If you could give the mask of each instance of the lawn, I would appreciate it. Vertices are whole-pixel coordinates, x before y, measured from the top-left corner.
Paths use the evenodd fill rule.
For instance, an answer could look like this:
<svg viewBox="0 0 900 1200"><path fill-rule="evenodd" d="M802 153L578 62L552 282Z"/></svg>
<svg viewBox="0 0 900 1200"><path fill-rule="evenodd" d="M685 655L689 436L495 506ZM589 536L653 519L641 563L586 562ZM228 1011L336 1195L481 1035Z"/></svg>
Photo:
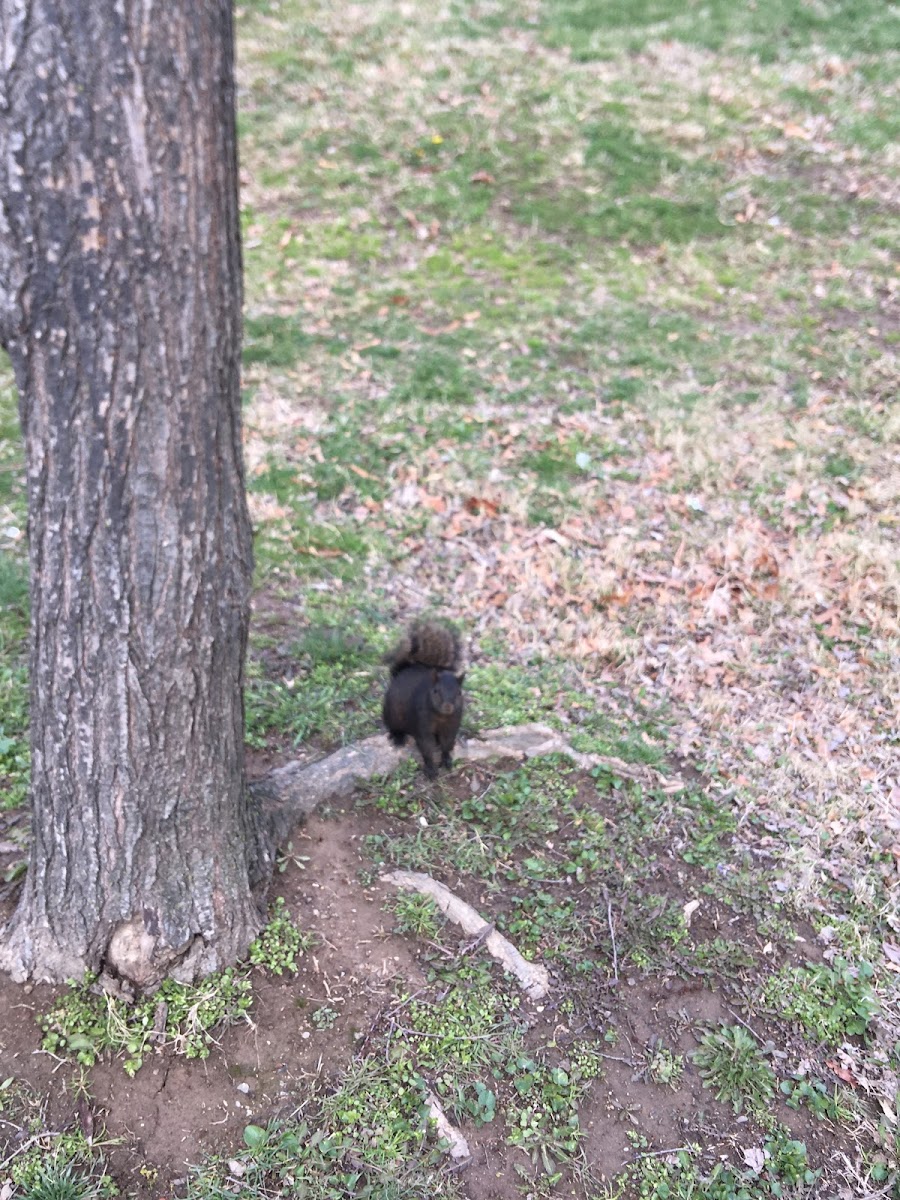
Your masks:
<svg viewBox="0 0 900 1200"><path fill-rule="evenodd" d="M462 763L430 785L413 763L310 819L284 851L270 928L245 965L199 989L169 989L160 1032L158 1000L135 1012L86 991L0 986L0 1197L222 1197L743 1200L900 1197L900 736L900 484L897 7L872 1L458 0L331 5L313 0L260 0L238 6L239 114L245 267L245 451L257 564L247 708L252 771L330 750L379 730L384 654L406 620L424 610L454 620L468 643L464 734L536 721L556 729L578 756ZM11 377L0 377L0 901L10 904L24 864L28 759L23 480ZM469 902L530 961L548 968L549 994L534 1002L428 900L384 881L397 867L427 873ZM459 1170L425 1111L432 1097L469 1142L471 1164Z"/></svg>

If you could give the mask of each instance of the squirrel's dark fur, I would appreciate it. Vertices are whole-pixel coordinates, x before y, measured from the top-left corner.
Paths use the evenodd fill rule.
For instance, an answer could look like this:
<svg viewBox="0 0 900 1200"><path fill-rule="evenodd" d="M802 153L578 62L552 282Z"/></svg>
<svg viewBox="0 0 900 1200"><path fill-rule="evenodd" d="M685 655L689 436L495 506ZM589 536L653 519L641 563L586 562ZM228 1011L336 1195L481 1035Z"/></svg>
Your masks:
<svg viewBox="0 0 900 1200"><path fill-rule="evenodd" d="M399 747L412 735L422 756L426 777L436 777L435 755L439 750L441 766L452 766L452 752L461 721L463 709L462 683L465 673L459 673L462 651L459 635L446 627L428 622L417 622L411 627L388 657L392 677L384 698L383 719L392 742Z"/></svg>
<svg viewBox="0 0 900 1200"><path fill-rule="evenodd" d="M460 638L456 631L444 625L429 620L420 620L412 623L394 648L385 658L390 667L391 675L395 676L408 665L421 665L459 673L462 665L462 648Z"/></svg>

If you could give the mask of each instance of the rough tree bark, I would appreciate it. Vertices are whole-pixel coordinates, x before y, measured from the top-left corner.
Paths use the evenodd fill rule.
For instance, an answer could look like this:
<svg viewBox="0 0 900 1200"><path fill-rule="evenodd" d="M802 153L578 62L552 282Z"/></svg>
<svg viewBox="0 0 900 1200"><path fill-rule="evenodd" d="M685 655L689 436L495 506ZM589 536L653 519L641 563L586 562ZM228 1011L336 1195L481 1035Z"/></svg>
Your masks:
<svg viewBox="0 0 900 1200"><path fill-rule="evenodd" d="M231 0L0 0L0 337L14 362L26 448L31 588L32 857L18 908L1 937L0 964L18 978L63 979L87 968L144 989L168 974L189 979L236 960L259 930L261 915L255 888L270 873L271 846L244 788L242 681L249 612L251 537L242 476L239 378L241 277Z"/></svg>
<svg viewBox="0 0 900 1200"><path fill-rule="evenodd" d="M248 791L244 783L242 683L249 614L251 543L242 472L239 379L241 280L230 0L30 0L0 0L0 336L16 371L26 449L32 613L31 647L32 855L19 906L0 936L0 966L18 978L60 980L91 969L113 988L150 990L167 975L189 980L241 958L260 926L276 843L322 800L348 795L360 780L392 771L404 757L380 735L315 762L287 764ZM602 765L627 777L636 770L616 760L577 754L544 725L492 732L457 748L463 759L567 752L583 766Z"/></svg>

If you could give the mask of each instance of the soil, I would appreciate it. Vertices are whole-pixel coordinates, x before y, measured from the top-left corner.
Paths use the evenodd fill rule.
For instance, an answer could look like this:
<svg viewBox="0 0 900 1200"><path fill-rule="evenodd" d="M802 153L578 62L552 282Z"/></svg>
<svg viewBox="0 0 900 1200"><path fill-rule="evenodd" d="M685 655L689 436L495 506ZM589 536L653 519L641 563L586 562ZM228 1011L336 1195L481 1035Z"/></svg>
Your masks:
<svg viewBox="0 0 900 1200"><path fill-rule="evenodd" d="M335 1081L399 984L412 992L426 983L412 940L392 935L383 905L394 890L381 882L364 887L359 872L372 869L361 840L395 823L379 814L350 809L314 818L293 833L292 857L274 885L300 927L316 934L317 948L305 956L295 978L255 976L252 1020L224 1031L206 1062L188 1061L166 1051L154 1054L132 1080L117 1061L97 1063L87 1074L95 1125L118 1143L108 1152L110 1168L123 1193L147 1199L167 1196L181 1189L190 1165L210 1152L229 1154L241 1146L243 1128L295 1113L309 1095L311 1083ZM765 1133L715 1101L689 1061L676 1089L665 1090L647 1078L645 1050L659 1040L676 1053L689 1055L697 1044L690 1028L697 1022L735 1021L733 1002L715 978L632 973L622 975L617 986L578 998L577 1011L589 1014L582 1024L596 1032L609 1021L619 1030L619 1040L604 1057L604 1071L579 1106L588 1161L597 1177L612 1179L635 1155L626 1131L639 1127L654 1152L697 1142L715 1153L761 1144ZM48 1099L47 1124L56 1130L86 1119L72 1084L80 1070L41 1051L36 1015L50 1007L62 989L17 985L0 976L0 1081L11 1076ZM527 1159L489 1127L463 1127L474 1156L461 1178L462 1192L473 1200L504 1200L520 1194L518 1166L528 1168ZM552 993L550 1002L528 1006L533 1046L558 1046L561 1055L578 1030L570 1017L562 1017ZM808 1144L811 1159L834 1151L834 1137L823 1127L779 1103L777 1116ZM662 859L655 886L683 904L694 892L684 862ZM734 915L705 900L697 915L698 931L711 937L729 919L732 939L743 935L733 927ZM332 1029L319 1030L312 1017L324 1005L338 1013ZM444 880L478 906L485 900L461 880ZM453 789L472 787L471 771L455 773ZM573 1182L563 1193L584 1195ZM756 935L749 922L743 936Z"/></svg>

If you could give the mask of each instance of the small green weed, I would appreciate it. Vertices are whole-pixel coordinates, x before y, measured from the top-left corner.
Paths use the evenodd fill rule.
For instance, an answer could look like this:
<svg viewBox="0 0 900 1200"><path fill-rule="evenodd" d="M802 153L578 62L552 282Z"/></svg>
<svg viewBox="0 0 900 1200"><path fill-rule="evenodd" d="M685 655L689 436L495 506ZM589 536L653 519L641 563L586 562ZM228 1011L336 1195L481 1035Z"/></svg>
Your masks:
<svg viewBox="0 0 900 1200"><path fill-rule="evenodd" d="M339 1089L323 1101L323 1117L341 1140L352 1143L366 1166L394 1168L406 1159L419 1157L426 1149L427 1126L422 1119L427 1085L404 1049L398 1047L387 1064L372 1057L351 1065L345 1074Z"/></svg>
<svg viewBox="0 0 900 1200"><path fill-rule="evenodd" d="M859 1106L855 1096L846 1089L842 1089L836 1084L830 1088L823 1080L814 1077L783 1080L780 1085L781 1092L785 1095L787 1105L795 1110L805 1106L818 1118L848 1124L859 1117Z"/></svg>
<svg viewBox="0 0 900 1200"><path fill-rule="evenodd" d="M498 776L486 792L463 799L460 806L460 817L478 829L486 836L496 840L506 854L536 838L544 838L559 830L561 818L576 791L567 778L571 770L567 762L557 758L548 758L527 765L513 772Z"/></svg>
<svg viewBox="0 0 900 1200"><path fill-rule="evenodd" d="M248 959L251 964L277 975L289 974L294 975L298 971L297 960L315 944L313 935L301 931L293 921L283 898L278 896L272 906L269 921L260 935L251 945L248 952Z"/></svg>
<svg viewBox="0 0 900 1200"><path fill-rule="evenodd" d="M98 1178L86 1172L71 1159L58 1152L51 1157L43 1159L33 1171L19 1171L20 1178L16 1180L22 1200L97 1200L118 1194L118 1190L108 1176Z"/></svg>
<svg viewBox="0 0 900 1200"><path fill-rule="evenodd" d="M457 1112L468 1116L477 1127L481 1127L493 1121L496 1115L497 1098L495 1093L480 1080L475 1080L471 1085L458 1087L455 1107Z"/></svg>
<svg viewBox="0 0 900 1200"><path fill-rule="evenodd" d="M559 1177L558 1164L570 1162L578 1151L582 1135L577 1109L577 1102L584 1089L584 1083L561 1067L542 1066L530 1057L522 1055L507 1067L519 1099L508 1114L510 1144L522 1149L530 1156L533 1166L540 1168L553 1180Z"/></svg>
<svg viewBox="0 0 900 1200"><path fill-rule="evenodd" d="M735 829L735 818L729 807L721 804L717 797L708 793L691 793L679 799L678 807L684 810L687 817L685 825L687 835L682 855L686 862L713 870L724 860L731 857L727 840Z"/></svg>
<svg viewBox="0 0 900 1200"><path fill-rule="evenodd" d="M840 956L833 965L808 963L805 967L786 967L768 979L759 992L762 1002L781 1015L796 1021L811 1038L827 1045L836 1046L850 1036L867 1036L872 1021L881 1008L870 983L874 973L871 963L862 960L856 967Z"/></svg>
<svg viewBox="0 0 900 1200"><path fill-rule="evenodd" d="M431 897L409 892L401 892L390 902L396 917L395 932L434 941L438 940L443 922L440 918L435 902Z"/></svg>
<svg viewBox="0 0 900 1200"><path fill-rule="evenodd" d="M401 763L395 772L386 779L375 778L361 787L359 805L372 804L377 811L401 819L408 819L417 815L421 810L423 802L421 788L417 786L420 769L416 761L410 758ZM370 840L370 844L379 843L383 840L379 835Z"/></svg>
<svg viewBox="0 0 900 1200"><path fill-rule="evenodd" d="M279 874L284 874L289 865L293 865L297 870L305 870L310 860L310 856L301 854L295 851L292 841L288 841L284 847L278 851L276 861L276 868Z"/></svg>
<svg viewBox="0 0 900 1200"><path fill-rule="evenodd" d="M780 1129L763 1143L761 1168L739 1170L719 1161L707 1175L698 1164L699 1147L694 1146L673 1152L671 1163L651 1154L626 1170L623 1178L641 1200L779 1200L783 1197L813 1197L820 1172L809 1168L805 1144L791 1139L788 1131ZM636 1146L642 1151L646 1149L646 1139L636 1138Z"/></svg>
<svg viewBox="0 0 900 1200"><path fill-rule="evenodd" d="M262 1127L251 1124L244 1129L244 1148L224 1158L212 1158L194 1170L188 1186L187 1200L209 1200L213 1197L237 1195L244 1200L261 1197L294 1196L322 1200L428 1200L449 1195L438 1166L440 1155L435 1145L425 1145L419 1092L415 1090L413 1102L407 1106L405 1094L392 1105L386 1094L387 1083L363 1072L355 1073L352 1092L341 1088L324 1116L317 1108L305 1120ZM360 1091L369 1084L372 1092ZM236 1174L240 1181L235 1192Z"/></svg>
<svg viewBox="0 0 900 1200"><path fill-rule="evenodd" d="M498 918L498 925L527 957L543 957L571 964L586 950L586 944L579 928L580 916L574 898L563 897L545 890L520 892L511 896L512 911ZM526 860L527 864L538 860Z"/></svg>
<svg viewBox="0 0 900 1200"><path fill-rule="evenodd" d="M489 979L478 986L461 982L454 984L438 1004L422 999L411 999L403 1012L411 1049L421 1070L439 1073L444 1084L465 1082L471 1070L473 1082L486 1066L496 1068L517 1050L518 1042L518 997L496 986L496 981Z"/></svg>
<svg viewBox="0 0 900 1200"><path fill-rule="evenodd" d="M580 1038L570 1047L569 1056L572 1072L579 1078L588 1082L603 1075L603 1058L597 1042ZM607 1030L602 1041L607 1045L616 1045L618 1034L613 1030Z"/></svg>
<svg viewBox="0 0 900 1200"><path fill-rule="evenodd" d="M252 1002L250 981L231 969L194 985L183 985L168 979L156 994L132 1004L93 990L94 979L88 975L82 984L70 983L70 989L38 1022L43 1032L42 1049L61 1057L73 1058L84 1066L92 1066L104 1052L125 1056L122 1068L132 1077L141 1068L145 1057L154 1046L168 1045L188 1058L207 1058L214 1040L213 1031L218 1027L244 1020Z"/></svg>
<svg viewBox="0 0 900 1200"><path fill-rule="evenodd" d="M312 1013L312 1022L319 1031L327 1031L334 1027L337 1021L339 1015L336 1010L324 1005Z"/></svg>
<svg viewBox="0 0 900 1200"><path fill-rule="evenodd" d="M717 937L694 947L693 960L699 966L715 970L717 974L735 978L739 977L755 965L756 960L752 952L742 943L721 937Z"/></svg>
<svg viewBox="0 0 900 1200"><path fill-rule="evenodd" d="M704 1081L704 1086L714 1089L719 1100L730 1103L737 1114L746 1108L759 1118L775 1093L775 1075L752 1035L740 1026L724 1026L708 1032L693 1055L693 1061Z"/></svg>
<svg viewBox="0 0 900 1200"><path fill-rule="evenodd" d="M23 1084L9 1078L0 1083L0 1111L4 1136L0 1138L0 1177L5 1177L13 1186L12 1195L23 1200L107 1200L118 1195L118 1189L105 1170L103 1150L107 1144L98 1128L89 1140L79 1126L51 1131L47 1126L46 1102ZM75 1088L84 1098L83 1081L75 1081Z"/></svg>
<svg viewBox="0 0 900 1200"><path fill-rule="evenodd" d="M676 1088L683 1074L684 1068L684 1056L675 1053L662 1045L658 1045L653 1052L648 1063L648 1072L653 1081L662 1085Z"/></svg>

